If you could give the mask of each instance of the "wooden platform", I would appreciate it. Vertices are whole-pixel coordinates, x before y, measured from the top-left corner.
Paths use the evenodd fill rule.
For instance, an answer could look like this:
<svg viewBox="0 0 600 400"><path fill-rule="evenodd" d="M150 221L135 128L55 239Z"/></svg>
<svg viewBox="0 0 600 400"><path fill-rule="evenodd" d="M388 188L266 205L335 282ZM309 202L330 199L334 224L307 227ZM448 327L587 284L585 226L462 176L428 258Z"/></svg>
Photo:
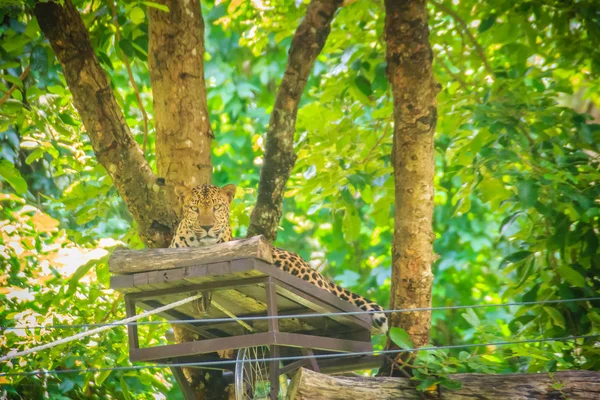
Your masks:
<svg viewBox="0 0 600 400"><path fill-rule="evenodd" d="M247 326L229 317L251 317L271 315L300 315L310 313L355 312L361 310L324 290L280 270L271 264L271 247L261 236L237 241L197 248L174 249L116 250L109 261L112 288L125 294L128 315L135 315L137 306L143 309L154 309L200 292L212 297L212 304L206 311L202 310L201 302L193 302L160 314L165 318L186 320L228 318L222 322L184 324L187 328L198 334L198 340L187 343L140 348L136 326L129 326L130 356L132 361L151 361L174 362L195 360L194 356L230 349L262 345L277 346L282 356L302 354L302 349L315 349L315 353L326 352L372 351L370 335L371 315L352 315L305 318L301 317L244 321Z"/></svg>

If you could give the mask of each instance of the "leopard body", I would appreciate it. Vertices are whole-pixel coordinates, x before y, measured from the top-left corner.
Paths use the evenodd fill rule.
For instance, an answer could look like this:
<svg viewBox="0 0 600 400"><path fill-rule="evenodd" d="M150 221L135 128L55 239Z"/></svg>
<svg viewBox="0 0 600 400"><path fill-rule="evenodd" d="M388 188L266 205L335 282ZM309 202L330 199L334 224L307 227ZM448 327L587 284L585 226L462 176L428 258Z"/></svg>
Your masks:
<svg viewBox="0 0 600 400"><path fill-rule="evenodd" d="M200 247L208 244L228 242L232 240L232 231L230 223L230 204L235 195L236 185L227 185L221 188L213 185L201 185L190 190L182 187L177 188L176 192L183 205L182 217L169 247ZM388 325L387 318L381 306L334 283L315 270L303 259L299 255L273 246L272 255L274 265L281 270L315 285L328 291L345 301L353 304L363 310L372 312L373 333L387 333Z"/></svg>

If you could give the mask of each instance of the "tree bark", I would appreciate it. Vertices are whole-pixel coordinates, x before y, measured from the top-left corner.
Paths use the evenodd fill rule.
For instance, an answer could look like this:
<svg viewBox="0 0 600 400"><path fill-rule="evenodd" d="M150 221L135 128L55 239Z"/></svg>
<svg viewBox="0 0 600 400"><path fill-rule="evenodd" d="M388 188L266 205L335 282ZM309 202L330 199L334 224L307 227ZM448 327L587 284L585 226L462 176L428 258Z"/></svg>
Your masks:
<svg viewBox="0 0 600 400"><path fill-rule="evenodd" d="M392 87L394 106L394 135L392 155L395 184L395 211L391 297L390 308L415 308L431 306L431 291L433 279L431 268L435 259L432 245L434 237L432 230L434 170L434 135L437 118L436 99L438 88L432 73L432 53L429 41L426 0L386 0L385 36L387 47L386 55L388 79ZM409 333L416 347L428 344L431 319L430 312L409 312L391 315L392 326L400 327Z"/></svg>
<svg viewBox="0 0 600 400"><path fill-rule="evenodd" d="M288 390L288 400L310 400L317 399L340 400L399 400L403 399L418 400L423 398L452 400L483 399L497 400L502 399L518 400L523 399L595 399L600 398L600 372L588 371L567 371L551 374L514 374L498 375L476 374L458 374L449 377L460 382L464 385L460 390L451 390L440 387L422 394L416 391L414 382L406 378L329 376L306 369L300 369L294 377Z"/></svg>
<svg viewBox="0 0 600 400"><path fill-rule="evenodd" d="M212 179L211 143L214 136L210 125L204 75L204 23L199 1L157 0L171 11L165 12L153 7L148 7L149 27L149 71L152 85L154 112L156 131L156 153L158 172L160 176L165 178L170 188L179 185L192 187L203 184L210 184ZM179 210L180 206L174 193L170 192L168 197L169 203L174 209Z"/></svg>
<svg viewBox="0 0 600 400"><path fill-rule="evenodd" d="M252 212L247 236L262 235L271 241L275 241L282 212L283 196L286 184L296 160L296 156L293 149L297 111L300 100L316 58L322 50L330 31L330 25L336 11L342 4L342 0L312 0L308 6L306 14L296 31L290 47L288 61L284 76L278 90L267 133L264 160L261 169L256 206Z"/></svg>
<svg viewBox="0 0 600 400"><path fill-rule="evenodd" d="M164 190L156 183L156 179L139 146L131 134L112 91L108 80L95 55L89 39L88 33L78 12L70 0L65 0L63 5L54 2L36 3L34 11L40 27L50 42L61 65L75 105L80 115L98 160L106 169L118 191L138 225L140 236L148 247L166 247L171 239L171 230L176 223L176 216L166 203Z"/></svg>
<svg viewBox="0 0 600 400"><path fill-rule="evenodd" d="M149 28L149 70L152 87L154 112L156 131L156 154L158 174L166 180L169 189L167 199L169 205L179 213L182 205L172 189L179 184L191 188L200 184L212 184L211 142L214 137L210 124L207 101L204 72L204 22L199 1L160 0L156 1L168 7L169 13L148 6ZM221 371L185 368L184 373L194 388L198 399L227 399ZM194 340L193 333L180 326L173 326L176 341L180 343Z"/></svg>

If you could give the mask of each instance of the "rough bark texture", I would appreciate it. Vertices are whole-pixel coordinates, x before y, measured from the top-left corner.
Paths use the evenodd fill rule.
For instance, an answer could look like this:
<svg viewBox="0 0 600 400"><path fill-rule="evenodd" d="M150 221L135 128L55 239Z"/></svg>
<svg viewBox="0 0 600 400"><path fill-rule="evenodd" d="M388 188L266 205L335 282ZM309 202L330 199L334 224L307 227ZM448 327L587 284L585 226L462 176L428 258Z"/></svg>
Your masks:
<svg viewBox="0 0 600 400"><path fill-rule="evenodd" d="M460 390L451 390L443 388L437 388L421 395L415 389L415 383L406 378L329 376L305 369L300 369L294 377L288 391L288 400L312 400L317 399L340 400L399 400L403 399L420 400L424 398L433 399L463 400L472 399L482 400L487 399L491 400L508 399L512 400L531 399L541 400L562 399L600 399L600 372L586 371L566 371L553 374L517 374L497 375L475 374L458 374L450 377L462 382L463 386Z"/></svg>
<svg viewBox="0 0 600 400"><path fill-rule="evenodd" d="M170 240L170 232L176 221L175 215L166 203L164 190L156 183L156 179L139 146L131 134L112 91L108 80L95 55L88 37L88 33L78 12L70 0L65 0L63 6L53 2L35 4L34 11L41 29L49 40L61 65L75 105L80 115L98 160L106 169L111 177L115 186L138 224L141 238L149 247L166 247Z"/></svg>
<svg viewBox="0 0 600 400"><path fill-rule="evenodd" d="M261 234L271 241L275 241L282 212L283 196L286 184L296 160L296 156L293 150L296 118L299 102L315 60L322 50L330 31L330 25L336 11L342 5L342 0L311 0L305 16L296 31L290 47L287 67L277 94L267 133L264 159L260 175L257 203L252 213L248 233L248 237Z"/></svg>
<svg viewBox="0 0 600 400"><path fill-rule="evenodd" d="M391 298L390 305L392 309L405 308L430 307L433 276L431 272L434 256L432 244L434 237L432 230L434 167L434 133L437 119L436 102L437 87L432 72L432 53L429 41L426 0L386 0L385 36L387 47L387 75L392 87L394 104L394 136L392 156L395 182L395 212ZM416 347L428 344L431 316L430 312L396 313L391 318L392 325L408 331Z"/></svg>
<svg viewBox="0 0 600 400"><path fill-rule="evenodd" d="M160 0L156 1L168 7L170 11L166 12L148 6L149 28L149 69L152 86L155 123L156 129L156 153L158 172L160 176L165 178L169 187L180 185L191 187L211 182L212 173L211 152L211 142L214 137L210 124L207 106L204 72L204 24L199 1ZM174 193L169 193L169 205L178 210L180 206Z"/></svg>
<svg viewBox="0 0 600 400"><path fill-rule="evenodd" d="M156 153L158 174L165 179L169 188L181 185L191 188L198 185L212 183L211 141L214 137L210 124L207 103L204 73L204 22L199 1L182 0L158 0L157 2L168 7L169 13L148 6L149 28L149 71L152 85L154 113L156 130ZM223 399L227 397L221 372L186 368L184 373L192 383L198 399ZM193 340L193 333L180 326L173 326L176 341L181 343ZM171 189L168 193L168 203L174 210L181 211L182 203Z"/></svg>

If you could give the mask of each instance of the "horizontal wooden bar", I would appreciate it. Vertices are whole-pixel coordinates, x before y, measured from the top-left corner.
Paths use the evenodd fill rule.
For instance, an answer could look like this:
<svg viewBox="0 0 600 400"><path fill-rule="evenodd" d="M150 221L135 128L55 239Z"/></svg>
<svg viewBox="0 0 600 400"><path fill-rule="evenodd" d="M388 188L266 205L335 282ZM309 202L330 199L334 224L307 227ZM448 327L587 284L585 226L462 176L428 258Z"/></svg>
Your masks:
<svg viewBox="0 0 600 400"><path fill-rule="evenodd" d="M341 339L318 336L284 332L275 332L275 344L285 346L300 347L332 351L345 352L370 352L373 350L371 341L367 342Z"/></svg>
<svg viewBox="0 0 600 400"><path fill-rule="evenodd" d="M140 349L134 349L130 351L130 361L154 361L163 360L176 357L181 357L199 354L210 353L225 350L274 344L274 337L272 332L259 333L247 335L197 341L168 345L157 346Z"/></svg>
<svg viewBox="0 0 600 400"><path fill-rule="evenodd" d="M227 289L247 285L251 285L264 282L267 277L259 276L257 277L253 277L227 280L217 281L211 281L199 284L195 284L176 287L161 290L145 291L127 294L132 299L147 299L163 297L163 296L182 293L183 294L198 291Z"/></svg>

